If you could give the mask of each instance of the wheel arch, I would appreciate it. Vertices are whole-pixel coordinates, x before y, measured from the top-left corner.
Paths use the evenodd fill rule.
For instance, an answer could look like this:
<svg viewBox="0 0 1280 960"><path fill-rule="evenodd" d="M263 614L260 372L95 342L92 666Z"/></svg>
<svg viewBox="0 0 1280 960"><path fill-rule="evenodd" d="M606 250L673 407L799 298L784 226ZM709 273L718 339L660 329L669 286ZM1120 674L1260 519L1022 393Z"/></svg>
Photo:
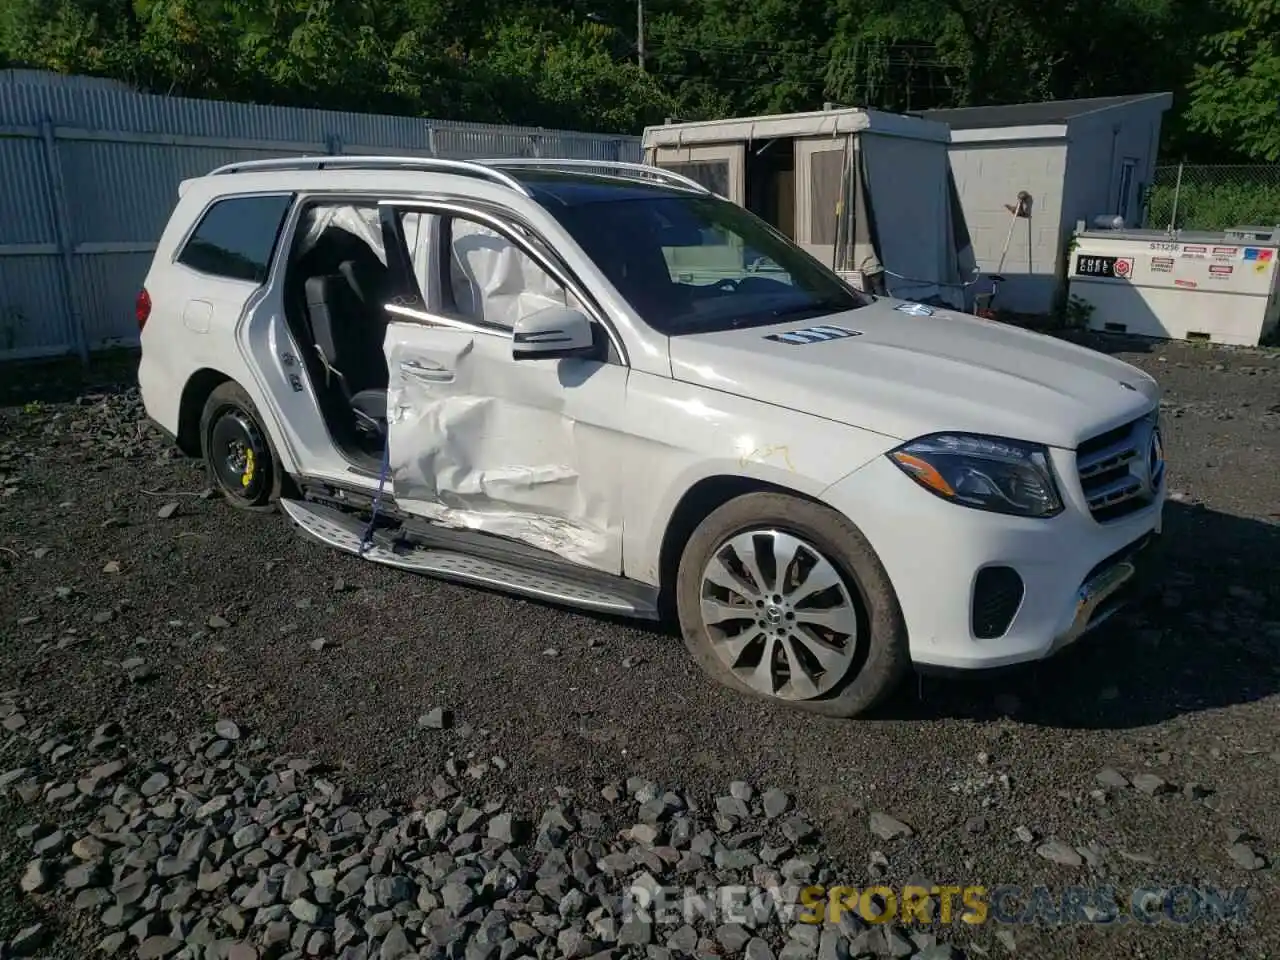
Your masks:
<svg viewBox="0 0 1280 960"><path fill-rule="evenodd" d="M738 474L714 474L696 481L679 499L669 518L660 543L658 561L659 607L664 620L675 616L675 588L679 563L685 545L696 528L709 514L726 503L748 493L762 492L783 494L813 503L829 506L817 497L796 488L760 478Z"/></svg>
<svg viewBox="0 0 1280 960"><path fill-rule="evenodd" d="M202 456L200 432L200 422L204 407L209 397L218 386L235 379L225 373L212 367L203 367L194 372L187 380L182 392L179 407L178 430L176 439L178 447L185 455L198 458Z"/></svg>

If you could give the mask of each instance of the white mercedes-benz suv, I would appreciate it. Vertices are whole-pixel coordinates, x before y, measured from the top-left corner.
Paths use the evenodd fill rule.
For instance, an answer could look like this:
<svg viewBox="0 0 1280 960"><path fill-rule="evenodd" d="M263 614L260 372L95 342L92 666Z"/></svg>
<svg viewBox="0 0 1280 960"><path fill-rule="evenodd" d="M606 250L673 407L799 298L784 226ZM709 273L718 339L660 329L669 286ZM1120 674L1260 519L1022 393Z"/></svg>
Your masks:
<svg viewBox="0 0 1280 960"><path fill-rule="evenodd" d="M971 670L1044 659L1112 615L1136 583L1146 549L1159 535L1165 491L1156 381L1128 364L1055 338L941 309L861 294L762 220L690 180L656 167L589 161L457 161L364 157L310 157L240 163L185 182L138 299L141 391L149 416L206 465L228 502L249 509L280 509L313 539L380 564L603 612L677 620L691 655L710 676L734 688L832 716L856 716L881 699L911 667Z"/></svg>

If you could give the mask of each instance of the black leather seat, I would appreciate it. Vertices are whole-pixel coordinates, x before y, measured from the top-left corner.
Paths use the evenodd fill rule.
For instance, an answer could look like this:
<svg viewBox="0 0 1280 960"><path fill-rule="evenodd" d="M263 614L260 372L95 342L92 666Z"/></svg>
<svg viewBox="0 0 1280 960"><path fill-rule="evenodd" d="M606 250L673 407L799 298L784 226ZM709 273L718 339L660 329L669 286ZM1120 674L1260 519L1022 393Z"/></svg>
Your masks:
<svg viewBox="0 0 1280 960"><path fill-rule="evenodd" d="M345 260L339 264L336 272L308 277L305 282L306 309L316 350L327 375L335 378L354 416L358 429L380 435L385 431L388 374L383 345L388 319L384 306L388 286L386 269L369 250L368 256Z"/></svg>
<svg viewBox="0 0 1280 960"><path fill-rule="evenodd" d="M358 417L362 414L370 419L385 424L387 416L387 390L383 389L369 389L357 392L351 396L349 402L351 407Z"/></svg>

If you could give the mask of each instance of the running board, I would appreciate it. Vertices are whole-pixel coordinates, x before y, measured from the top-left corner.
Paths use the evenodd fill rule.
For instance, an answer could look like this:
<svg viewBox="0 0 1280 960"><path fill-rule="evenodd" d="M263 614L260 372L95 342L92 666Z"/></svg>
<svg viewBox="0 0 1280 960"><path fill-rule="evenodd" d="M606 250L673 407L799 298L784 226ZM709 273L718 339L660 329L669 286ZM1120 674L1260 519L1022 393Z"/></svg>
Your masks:
<svg viewBox="0 0 1280 960"><path fill-rule="evenodd" d="M534 569L529 565L478 557L440 547L408 547L395 550L375 542L364 548L363 557L378 563L447 580L491 588L604 613L654 620L658 615L655 590L645 585L595 572L572 569ZM361 555L360 547L366 524L355 516L317 504L282 498L279 503L286 515L305 533L329 547L354 555Z"/></svg>

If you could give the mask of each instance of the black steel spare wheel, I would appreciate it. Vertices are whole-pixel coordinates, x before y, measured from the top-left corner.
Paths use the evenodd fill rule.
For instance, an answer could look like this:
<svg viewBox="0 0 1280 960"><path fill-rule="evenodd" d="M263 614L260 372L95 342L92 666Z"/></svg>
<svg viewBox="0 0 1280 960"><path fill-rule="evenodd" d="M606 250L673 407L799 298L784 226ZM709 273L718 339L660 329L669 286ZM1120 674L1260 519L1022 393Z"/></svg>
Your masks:
<svg viewBox="0 0 1280 960"><path fill-rule="evenodd" d="M233 505L244 508L263 508L279 496L279 474L271 446L250 397L237 383L230 382L219 385L210 395L203 412L201 430L204 457L212 482Z"/></svg>

